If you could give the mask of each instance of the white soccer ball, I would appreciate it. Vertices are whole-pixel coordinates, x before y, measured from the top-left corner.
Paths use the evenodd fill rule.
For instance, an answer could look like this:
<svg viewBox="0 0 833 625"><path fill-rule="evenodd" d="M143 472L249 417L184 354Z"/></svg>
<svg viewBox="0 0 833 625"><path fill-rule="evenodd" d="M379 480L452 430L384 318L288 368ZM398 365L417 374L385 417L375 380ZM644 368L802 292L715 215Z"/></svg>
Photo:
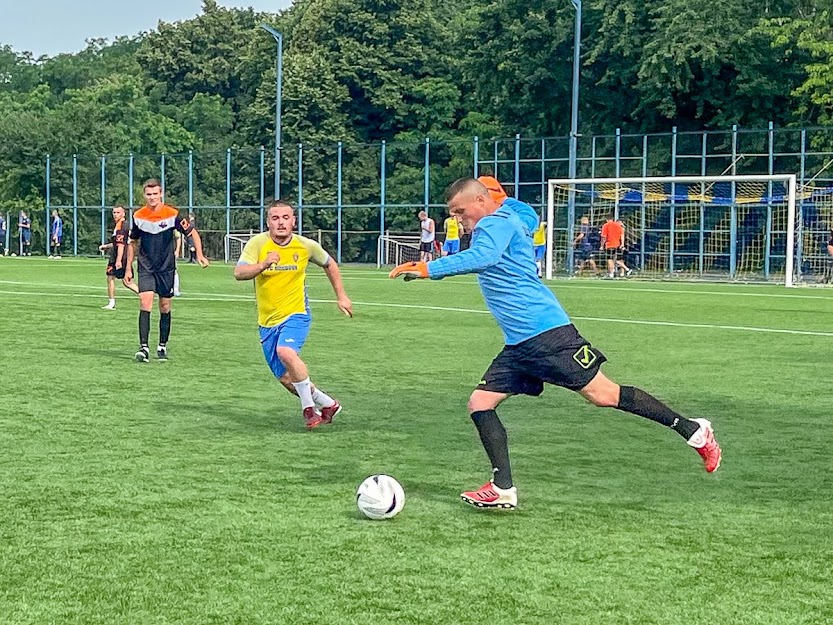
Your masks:
<svg viewBox="0 0 833 625"><path fill-rule="evenodd" d="M365 479L360 485L357 491L357 507L368 519L379 520L394 518L402 509L406 500L404 490L397 480L387 475L374 475Z"/></svg>

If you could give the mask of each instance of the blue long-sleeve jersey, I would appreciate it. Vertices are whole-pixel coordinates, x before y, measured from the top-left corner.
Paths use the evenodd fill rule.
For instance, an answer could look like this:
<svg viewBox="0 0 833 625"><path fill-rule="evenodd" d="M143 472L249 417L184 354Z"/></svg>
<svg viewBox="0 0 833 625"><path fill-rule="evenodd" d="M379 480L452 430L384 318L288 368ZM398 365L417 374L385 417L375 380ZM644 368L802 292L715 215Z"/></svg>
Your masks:
<svg viewBox="0 0 833 625"><path fill-rule="evenodd" d="M555 296L538 278L532 242L532 233L538 226L538 216L531 206L509 197L497 211L479 220L473 232L470 248L460 253L429 262L427 266L430 279L439 279L448 276L475 272L487 306L503 331L507 345L514 345L554 328L570 324L570 319Z"/></svg>
<svg viewBox="0 0 833 625"><path fill-rule="evenodd" d="M53 219L52 230L52 236L54 237L61 238L63 234L63 225L61 217L56 217Z"/></svg>

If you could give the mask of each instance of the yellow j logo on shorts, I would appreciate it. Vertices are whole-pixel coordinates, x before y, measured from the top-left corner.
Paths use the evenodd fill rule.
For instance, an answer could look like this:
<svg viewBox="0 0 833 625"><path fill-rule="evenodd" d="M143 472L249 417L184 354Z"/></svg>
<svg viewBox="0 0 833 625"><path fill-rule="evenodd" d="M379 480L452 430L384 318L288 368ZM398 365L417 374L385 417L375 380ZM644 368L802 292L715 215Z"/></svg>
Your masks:
<svg viewBox="0 0 833 625"><path fill-rule="evenodd" d="M592 350L589 345L583 345L574 353L572 357L582 368L589 369L596 361L598 357Z"/></svg>

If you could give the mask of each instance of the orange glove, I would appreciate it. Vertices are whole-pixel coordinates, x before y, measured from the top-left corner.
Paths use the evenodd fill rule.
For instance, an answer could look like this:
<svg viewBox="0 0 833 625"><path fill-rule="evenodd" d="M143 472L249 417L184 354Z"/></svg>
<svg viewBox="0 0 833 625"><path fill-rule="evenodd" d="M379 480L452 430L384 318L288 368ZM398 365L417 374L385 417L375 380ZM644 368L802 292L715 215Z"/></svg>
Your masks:
<svg viewBox="0 0 833 625"><path fill-rule="evenodd" d="M489 176L480 176L477 180L483 184L487 189L491 197L496 203L501 204L506 200L508 196L503 188L496 178Z"/></svg>
<svg viewBox="0 0 833 625"><path fill-rule="evenodd" d="M427 263L422 261L418 262L412 262L414 261L401 264L395 267L389 274L390 279L394 279L403 274L405 281L409 281L417 279L422 279L429 278Z"/></svg>

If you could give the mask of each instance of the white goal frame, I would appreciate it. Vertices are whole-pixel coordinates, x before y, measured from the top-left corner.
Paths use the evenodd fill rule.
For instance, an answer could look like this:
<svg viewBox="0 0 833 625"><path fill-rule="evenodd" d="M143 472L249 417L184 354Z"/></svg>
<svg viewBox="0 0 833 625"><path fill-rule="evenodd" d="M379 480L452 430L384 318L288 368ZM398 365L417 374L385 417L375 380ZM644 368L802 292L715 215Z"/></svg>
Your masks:
<svg viewBox="0 0 833 625"><path fill-rule="evenodd" d="M260 232L247 232L231 233L224 235L224 254L226 263L233 261L234 263L239 259L231 259L231 243L232 241L240 243L241 252L246 243Z"/></svg>
<svg viewBox="0 0 833 625"><path fill-rule="evenodd" d="M733 175L711 176L670 176L591 178L573 178L551 179L547 180L547 232L545 277L549 280L553 279L555 203L555 187L587 185L612 184L635 185L665 183L693 184L718 182L727 183L755 182L760 183L768 183L777 182L786 183L787 191L787 226L785 272L785 283L787 287L795 286L795 239L797 180L796 174L777 174L773 175ZM572 260L572 241L575 237L576 221L574 191L568 191L568 243L570 247L569 256Z"/></svg>

